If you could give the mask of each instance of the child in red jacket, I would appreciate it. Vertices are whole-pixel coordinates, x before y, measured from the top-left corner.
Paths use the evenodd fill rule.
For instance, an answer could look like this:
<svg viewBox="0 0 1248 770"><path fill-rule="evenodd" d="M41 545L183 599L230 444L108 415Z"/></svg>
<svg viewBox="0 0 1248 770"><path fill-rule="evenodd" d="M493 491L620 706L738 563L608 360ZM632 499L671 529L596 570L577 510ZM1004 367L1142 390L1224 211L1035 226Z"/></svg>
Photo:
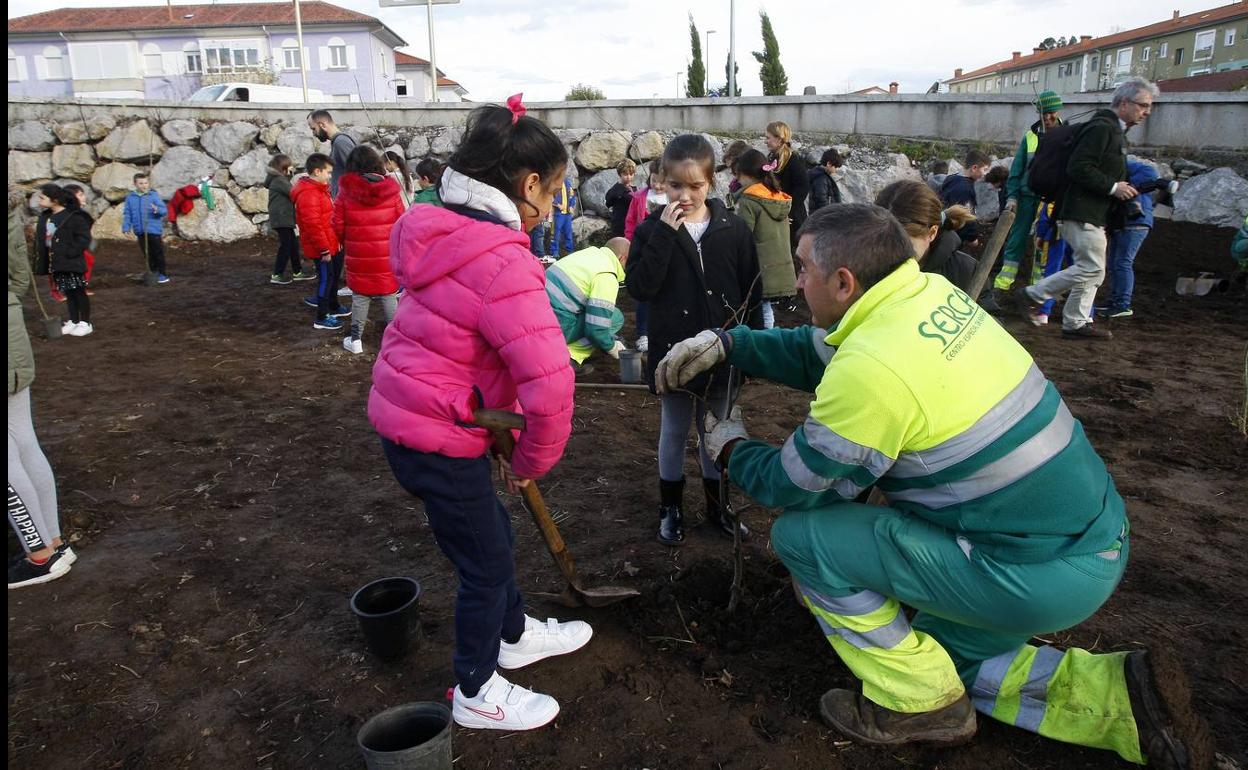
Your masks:
<svg viewBox="0 0 1248 770"><path fill-rule="evenodd" d="M333 203L328 186L332 175L332 161L327 155L312 153L305 161L307 176L300 179L292 188L291 198L295 205L296 219L300 234L301 245L305 258L315 262L317 274L317 291L315 304L305 298L305 304L315 305L317 311L314 329L340 330L344 324L337 318L351 314L337 302L337 282L338 266L333 262L340 251L338 238L331 224Z"/></svg>
<svg viewBox="0 0 1248 770"><path fill-rule="evenodd" d="M375 150L366 145L359 145L348 155L344 173L340 178L338 195L334 202L331 224L338 241L344 245L347 286L353 291L350 334L343 339L343 348L357 355L363 352L361 337L372 300L379 300L387 323L393 320L397 306L398 284L390 265L390 235L392 227L405 210L400 184L386 173L383 160Z"/></svg>

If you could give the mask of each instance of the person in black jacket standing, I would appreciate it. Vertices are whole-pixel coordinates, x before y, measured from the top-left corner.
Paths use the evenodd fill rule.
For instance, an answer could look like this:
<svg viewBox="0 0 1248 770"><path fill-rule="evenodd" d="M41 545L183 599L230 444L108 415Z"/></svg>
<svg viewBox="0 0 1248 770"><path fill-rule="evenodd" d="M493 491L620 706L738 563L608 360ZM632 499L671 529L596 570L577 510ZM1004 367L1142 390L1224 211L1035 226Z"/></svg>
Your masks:
<svg viewBox="0 0 1248 770"><path fill-rule="evenodd" d="M1057 213L1060 234L1073 251L1074 264L1030 286L1016 289L1014 295L1019 312L1031 323L1036 323L1033 311L1045 301L1069 293L1063 311L1062 334L1067 338L1110 339L1110 331L1090 323L1096 291L1105 277L1107 240L1105 227L1110 207L1115 200L1124 201L1137 197L1138 191L1126 181L1126 131L1132 126L1143 122L1150 114L1159 89L1144 78L1131 77L1113 91L1110 109L1099 109L1078 135L1066 166L1067 181L1058 196Z"/></svg>
<svg viewBox="0 0 1248 770"><path fill-rule="evenodd" d="M609 189L605 196L605 204L611 211L611 233L613 238L623 238L625 234L625 223L635 189L632 184L636 171L636 165L632 160L625 158L615 168L620 181Z"/></svg>
<svg viewBox="0 0 1248 770"><path fill-rule="evenodd" d="M87 267L85 252L90 247L93 219L79 207L77 197L56 184L46 184L40 187L39 203L44 209L38 220L35 233L36 271L39 275L51 274L59 290L66 296L70 319L62 328L62 333L71 336L87 336L94 330L90 320L90 301L86 293L87 285L85 274Z"/></svg>
<svg viewBox="0 0 1248 770"><path fill-rule="evenodd" d="M812 214L817 210L825 206L842 202L841 193L834 176L844 164L844 160L838 151L833 148L828 148L821 157L819 167L810 170L808 174L810 191L808 209L808 213Z"/></svg>
<svg viewBox="0 0 1248 770"><path fill-rule="evenodd" d="M707 330L747 324L752 328L761 328L762 285L754 241L746 222L729 212L721 200L706 198L714 181L714 154L709 142L699 135L685 134L672 139L662 156L668 205L648 216L635 230L627 262L626 287L635 300L650 302L648 376L653 391L655 367L675 343ZM720 365L690 382L683 392L664 394L661 399L661 428L658 453L661 496L659 542L676 547L683 544L684 453L691 421L695 420L699 437L703 437L707 405L722 418L734 394L729 391L729 368ZM708 518L719 531L732 536L731 518L718 497L720 472L702 443L699 447Z"/></svg>
<svg viewBox="0 0 1248 770"><path fill-rule="evenodd" d="M807 217L805 205L809 192L808 166L802 158L793 152L791 147L792 129L784 122L777 121L767 124L764 136L764 141L769 151L769 157L777 166L772 171L776 174L782 190L794 200L790 216L791 249L796 252L797 234Z"/></svg>

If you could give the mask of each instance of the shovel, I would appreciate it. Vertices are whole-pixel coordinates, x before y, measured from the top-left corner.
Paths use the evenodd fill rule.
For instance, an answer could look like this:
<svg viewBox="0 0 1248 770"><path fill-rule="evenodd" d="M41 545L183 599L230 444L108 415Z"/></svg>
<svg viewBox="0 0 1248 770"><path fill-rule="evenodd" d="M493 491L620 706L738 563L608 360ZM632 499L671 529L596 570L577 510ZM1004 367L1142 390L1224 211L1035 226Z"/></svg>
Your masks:
<svg viewBox="0 0 1248 770"><path fill-rule="evenodd" d="M530 595L554 601L568 607L601 607L641 595L637 589L620 586L585 587L566 545L548 511L536 483L532 482L521 489L523 505L533 518L557 566L568 584L562 593L535 593ZM474 413L475 423L493 433L499 455L510 463L515 443L511 430L524 430L525 421L522 415L503 410L480 409Z"/></svg>

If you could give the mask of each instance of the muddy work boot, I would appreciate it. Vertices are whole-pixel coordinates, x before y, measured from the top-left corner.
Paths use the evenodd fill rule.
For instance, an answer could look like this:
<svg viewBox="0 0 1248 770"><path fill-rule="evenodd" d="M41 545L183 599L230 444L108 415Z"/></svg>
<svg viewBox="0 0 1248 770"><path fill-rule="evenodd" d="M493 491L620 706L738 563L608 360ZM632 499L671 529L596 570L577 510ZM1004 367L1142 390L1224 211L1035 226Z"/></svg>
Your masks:
<svg viewBox="0 0 1248 770"><path fill-rule="evenodd" d="M683 515L683 494L685 481L682 477L680 481L667 481L660 479L660 492L661 502L659 512L660 520L659 531L657 537L658 541L669 546L682 546L684 542Z"/></svg>
<svg viewBox="0 0 1248 770"><path fill-rule="evenodd" d="M730 507L721 503L720 498L720 480L704 478L703 482L706 506L706 518L715 531L728 538L733 538L732 520L733 516ZM749 535L749 530L743 523L738 522L742 539Z"/></svg>
<svg viewBox="0 0 1248 770"><path fill-rule="evenodd" d="M950 746L963 744L972 738L976 731L976 713L965 692L957 701L934 711L914 713L896 712L883 707L852 691L843 689L831 689L822 696L819 709L825 722L856 742L872 745L893 746L914 743Z"/></svg>
<svg viewBox="0 0 1248 770"><path fill-rule="evenodd" d="M1174 655L1162 650L1151 652L1142 650L1129 653L1124 663L1127 690L1139 737L1140 748L1150 767L1166 770L1206 770L1214 764L1214 743L1208 727L1192 708L1189 689L1183 668Z"/></svg>

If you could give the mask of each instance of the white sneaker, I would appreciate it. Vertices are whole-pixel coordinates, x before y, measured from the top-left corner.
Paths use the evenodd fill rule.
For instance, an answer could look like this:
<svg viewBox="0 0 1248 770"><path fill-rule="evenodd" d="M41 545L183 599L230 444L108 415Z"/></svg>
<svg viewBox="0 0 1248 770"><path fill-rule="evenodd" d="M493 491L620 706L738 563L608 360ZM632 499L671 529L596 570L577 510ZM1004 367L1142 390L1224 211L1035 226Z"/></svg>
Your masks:
<svg viewBox="0 0 1248 770"><path fill-rule="evenodd" d="M644 353L648 352L648 336L642 336L637 339L635 347L638 352Z"/></svg>
<svg viewBox="0 0 1248 770"><path fill-rule="evenodd" d="M341 297L345 297L352 296L353 292L350 288L346 287L341 287L337 292L337 296Z"/></svg>
<svg viewBox="0 0 1248 770"><path fill-rule="evenodd" d="M592 628L585 622L575 620L561 623L551 617L544 623L526 615L524 632L520 640L513 644L501 642L497 666L506 669L517 669L549 657L570 653L579 649L589 642L593 634Z"/></svg>
<svg viewBox="0 0 1248 770"><path fill-rule="evenodd" d="M78 322L77 324L73 324L73 327L66 333L72 336L87 336L93 332L93 325L87 322Z"/></svg>
<svg viewBox="0 0 1248 770"><path fill-rule="evenodd" d="M520 731L538 728L550 723L559 713L559 703L553 698L511 683L496 671L480 689L475 697L470 698L464 695L458 686L454 688L452 713L454 721L460 726L469 728Z"/></svg>
<svg viewBox="0 0 1248 770"><path fill-rule="evenodd" d="M344 349L353 354L363 354L362 341L348 336L349 337L344 337L342 345Z"/></svg>
<svg viewBox="0 0 1248 770"><path fill-rule="evenodd" d="M63 335L72 335L74 329L76 325L75 323L67 319L62 325L61 330Z"/></svg>

